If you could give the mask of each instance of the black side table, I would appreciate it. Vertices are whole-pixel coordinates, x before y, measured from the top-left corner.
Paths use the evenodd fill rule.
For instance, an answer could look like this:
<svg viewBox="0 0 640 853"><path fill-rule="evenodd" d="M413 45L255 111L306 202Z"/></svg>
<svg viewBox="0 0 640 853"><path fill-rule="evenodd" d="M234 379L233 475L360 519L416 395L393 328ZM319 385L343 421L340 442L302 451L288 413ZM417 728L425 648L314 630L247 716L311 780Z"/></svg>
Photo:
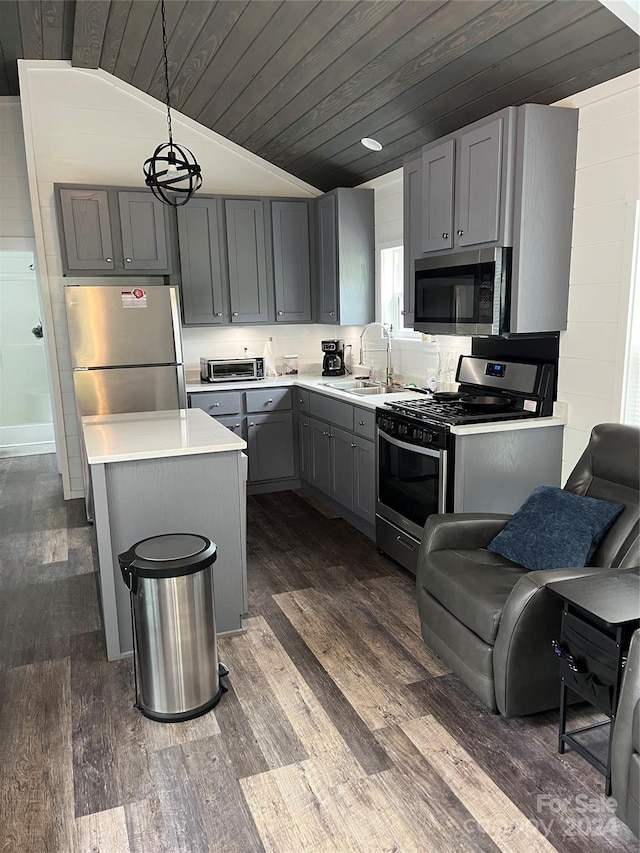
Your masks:
<svg viewBox="0 0 640 853"><path fill-rule="evenodd" d="M599 574L547 584L547 588L564 600L560 640L553 643L560 658L561 683L558 752L563 753L567 744L574 749L605 776L605 794L611 796L611 742L626 656L632 633L640 624L640 575L638 569L603 571ZM568 689L579 695L607 717L606 721L566 732L566 710ZM578 738L605 726L609 726L606 762Z"/></svg>

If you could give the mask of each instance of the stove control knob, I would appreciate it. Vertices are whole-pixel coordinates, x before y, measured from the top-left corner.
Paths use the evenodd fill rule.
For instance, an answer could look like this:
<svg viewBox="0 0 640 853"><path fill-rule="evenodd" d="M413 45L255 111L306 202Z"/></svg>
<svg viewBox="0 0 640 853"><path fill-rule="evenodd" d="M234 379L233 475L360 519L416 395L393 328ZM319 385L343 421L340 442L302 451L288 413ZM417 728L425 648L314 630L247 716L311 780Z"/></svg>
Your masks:
<svg viewBox="0 0 640 853"><path fill-rule="evenodd" d="M401 435L406 435L408 431L407 425L401 423L398 427L398 434Z"/></svg>
<svg viewBox="0 0 640 853"><path fill-rule="evenodd" d="M426 430L425 430L423 435L424 441L430 443L434 441L434 436L433 432Z"/></svg>
<svg viewBox="0 0 640 853"><path fill-rule="evenodd" d="M424 432L423 430L418 428L414 428L413 433L413 438L418 441L422 441L424 436Z"/></svg>

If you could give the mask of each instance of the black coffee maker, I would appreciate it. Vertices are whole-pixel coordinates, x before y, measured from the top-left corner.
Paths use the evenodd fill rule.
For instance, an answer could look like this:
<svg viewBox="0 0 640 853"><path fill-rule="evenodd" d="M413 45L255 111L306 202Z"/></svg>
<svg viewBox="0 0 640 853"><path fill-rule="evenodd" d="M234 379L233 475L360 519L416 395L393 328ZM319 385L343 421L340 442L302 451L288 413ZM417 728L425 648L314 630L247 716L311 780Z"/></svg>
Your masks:
<svg viewBox="0 0 640 853"><path fill-rule="evenodd" d="M322 350L324 354L322 368L322 376L341 376L346 374L344 351L345 347L344 340L332 339L334 340L325 340L321 342Z"/></svg>

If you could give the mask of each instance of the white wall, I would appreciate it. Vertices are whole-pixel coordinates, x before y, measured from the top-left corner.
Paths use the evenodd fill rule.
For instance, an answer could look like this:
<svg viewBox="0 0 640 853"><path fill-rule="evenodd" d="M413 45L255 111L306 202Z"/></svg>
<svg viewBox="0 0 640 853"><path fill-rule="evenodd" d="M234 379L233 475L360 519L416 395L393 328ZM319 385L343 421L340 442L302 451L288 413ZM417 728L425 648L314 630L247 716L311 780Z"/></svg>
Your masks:
<svg viewBox="0 0 640 853"><path fill-rule="evenodd" d="M564 446L563 479L567 476L587 443L591 427L600 422L616 422L620 420L625 347L629 306L629 289L636 199L640 198L640 71L634 71L561 101L556 105L579 108L578 147L567 331L560 335L559 399L568 403L568 418Z"/></svg>
<svg viewBox="0 0 640 853"><path fill-rule="evenodd" d="M20 101L18 97L0 97L0 238L11 237L34 237L34 232L28 181Z"/></svg>
<svg viewBox="0 0 640 853"><path fill-rule="evenodd" d="M80 451L63 296L64 284L87 283L87 279L63 278L53 195L54 182L138 186L143 186L142 163L166 137L166 106L101 70L77 69L62 61L18 61L26 156L40 274L45 336L52 368L54 416L59 427L57 447L65 497L82 497ZM203 192L314 197L319 191L180 114L172 112L174 139L192 149L203 169ZM235 347L235 330L202 329L185 331L186 360L196 362L200 356L215 353L228 342ZM276 350L288 352L292 347L306 351L320 350L320 338L338 336L334 327L317 327L316 337L302 335ZM267 335L276 333L272 328L260 327L258 342L252 329L245 334L260 355ZM115 282L97 277L89 279L92 283ZM143 285L155 279L135 279Z"/></svg>

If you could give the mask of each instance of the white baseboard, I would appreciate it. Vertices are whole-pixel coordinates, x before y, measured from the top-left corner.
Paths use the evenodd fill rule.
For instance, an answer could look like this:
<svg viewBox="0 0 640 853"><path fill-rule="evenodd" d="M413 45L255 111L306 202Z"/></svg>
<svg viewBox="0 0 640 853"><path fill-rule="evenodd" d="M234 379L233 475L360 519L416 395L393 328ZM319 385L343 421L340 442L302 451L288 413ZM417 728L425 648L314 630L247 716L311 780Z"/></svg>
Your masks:
<svg viewBox="0 0 640 853"><path fill-rule="evenodd" d="M54 442L54 438L53 423L40 423L38 424L28 424L4 426L0 426L0 447L18 446Z"/></svg>

